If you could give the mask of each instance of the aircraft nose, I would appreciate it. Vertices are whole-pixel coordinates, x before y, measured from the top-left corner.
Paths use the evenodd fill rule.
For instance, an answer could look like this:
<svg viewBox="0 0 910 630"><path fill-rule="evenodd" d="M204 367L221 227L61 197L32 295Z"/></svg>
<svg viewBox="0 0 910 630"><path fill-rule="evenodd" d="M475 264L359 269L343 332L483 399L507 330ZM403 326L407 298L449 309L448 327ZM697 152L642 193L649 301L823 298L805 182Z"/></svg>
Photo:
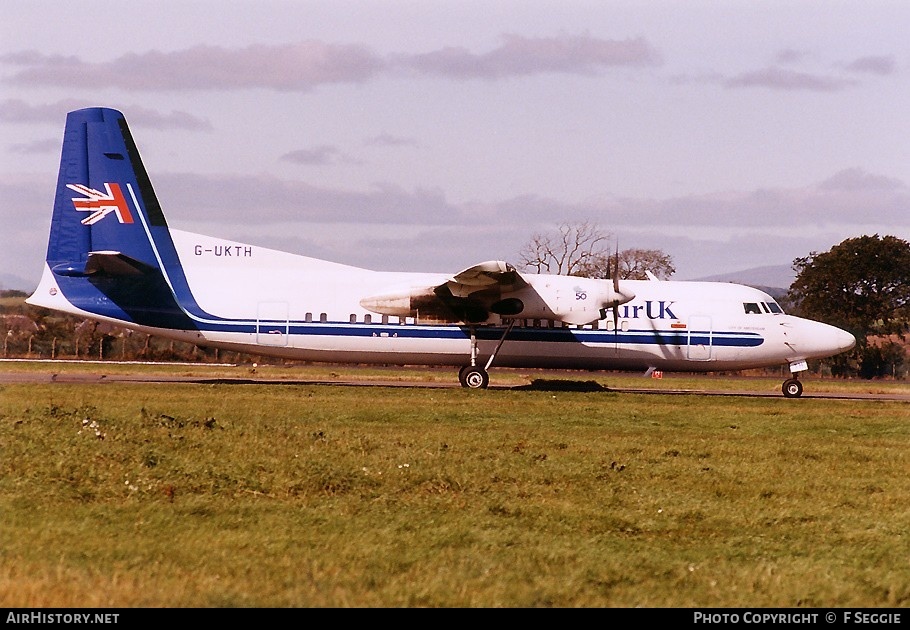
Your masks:
<svg viewBox="0 0 910 630"><path fill-rule="evenodd" d="M856 343L855 337L850 333L837 327L828 324L818 323L820 329L816 341L817 348L826 356L832 356L852 349Z"/></svg>
<svg viewBox="0 0 910 630"><path fill-rule="evenodd" d="M809 320L801 320L797 318L790 324L784 324L790 330L785 335L786 339L785 343L792 349L796 351L804 358L826 358L852 349L856 344L856 340L852 334L839 328L825 323Z"/></svg>
<svg viewBox="0 0 910 630"><path fill-rule="evenodd" d="M834 327L834 342L839 352L844 352L852 349L856 344L856 339L852 334L844 330Z"/></svg>

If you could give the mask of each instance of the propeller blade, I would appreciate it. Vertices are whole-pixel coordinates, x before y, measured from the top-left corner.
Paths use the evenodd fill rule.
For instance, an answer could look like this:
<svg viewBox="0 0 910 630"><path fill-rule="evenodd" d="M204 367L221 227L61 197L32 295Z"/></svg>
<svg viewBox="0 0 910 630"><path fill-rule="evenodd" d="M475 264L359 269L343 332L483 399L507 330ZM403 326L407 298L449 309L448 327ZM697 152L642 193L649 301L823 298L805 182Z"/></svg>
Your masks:
<svg viewBox="0 0 910 630"><path fill-rule="evenodd" d="M616 251L614 259L614 268L611 273L613 280L613 288L617 297L614 301L612 309L613 310L614 328L614 336L618 337L618 330L619 326L618 321L619 317L618 310L618 296L620 295L619 280L619 255L618 240L617 238L616 247Z"/></svg>
<svg viewBox="0 0 910 630"><path fill-rule="evenodd" d="M617 238L616 249L616 253L614 259L614 268L611 273L613 280L613 288L617 295L620 291L619 286L619 257L618 240Z"/></svg>

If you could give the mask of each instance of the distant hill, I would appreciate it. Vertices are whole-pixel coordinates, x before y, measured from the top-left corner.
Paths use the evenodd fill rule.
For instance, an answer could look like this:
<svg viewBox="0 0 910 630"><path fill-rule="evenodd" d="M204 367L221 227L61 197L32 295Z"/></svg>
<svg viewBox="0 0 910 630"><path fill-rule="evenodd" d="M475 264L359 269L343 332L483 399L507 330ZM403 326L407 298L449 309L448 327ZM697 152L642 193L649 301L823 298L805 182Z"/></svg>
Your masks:
<svg viewBox="0 0 910 630"><path fill-rule="evenodd" d="M35 288L35 284L15 275L7 273L0 272L0 289L5 290L19 290L31 293Z"/></svg>
<svg viewBox="0 0 910 630"><path fill-rule="evenodd" d="M760 267L739 271L699 278L697 280L703 281L730 282L751 286L762 290L777 298L786 294L796 275L789 265L777 265Z"/></svg>

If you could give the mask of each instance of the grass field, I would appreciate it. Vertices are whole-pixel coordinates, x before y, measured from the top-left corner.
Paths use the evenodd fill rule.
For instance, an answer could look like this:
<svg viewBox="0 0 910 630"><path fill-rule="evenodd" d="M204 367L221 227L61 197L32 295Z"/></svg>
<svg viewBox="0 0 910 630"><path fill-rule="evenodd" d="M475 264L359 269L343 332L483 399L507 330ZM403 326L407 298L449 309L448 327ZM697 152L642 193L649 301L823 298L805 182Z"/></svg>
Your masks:
<svg viewBox="0 0 910 630"><path fill-rule="evenodd" d="M640 393L446 389L262 384L119 383L115 384L24 383L0 386L0 602L9 607L843 607L905 607L910 605L910 416L908 403L895 401L758 398ZM712 380L711 387L779 389L780 379ZM634 386L704 387L704 379L637 379ZM375 370L364 378L407 380L417 378L413 371ZM254 375L278 380L303 373L258 366ZM527 374L497 371L492 383L526 380ZM203 368L222 375L252 375L248 367ZM307 373L343 379L345 368L325 367ZM597 374L578 377L619 384L623 376ZM848 382L807 382L808 393ZM195 367L174 366L161 369L170 374L196 374ZM455 373L447 370L428 375L449 382Z"/></svg>

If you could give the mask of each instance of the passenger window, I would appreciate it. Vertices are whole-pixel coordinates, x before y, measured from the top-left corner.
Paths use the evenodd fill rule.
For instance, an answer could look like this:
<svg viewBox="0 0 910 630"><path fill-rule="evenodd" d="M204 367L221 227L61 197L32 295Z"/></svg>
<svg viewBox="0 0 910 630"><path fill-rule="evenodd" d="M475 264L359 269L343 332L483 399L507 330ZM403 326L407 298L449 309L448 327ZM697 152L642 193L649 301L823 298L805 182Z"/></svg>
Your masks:
<svg viewBox="0 0 910 630"><path fill-rule="evenodd" d="M367 324L371 324L372 322L372 318L370 314L366 314L364 317L364 323Z"/></svg>
<svg viewBox="0 0 910 630"><path fill-rule="evenodd" d="M757 303L744 303L743 305L746 314L761 314L761 311Z"/></svg>
<svg viewBox="0 0 910 630"><path fill-rule="evenodd" d="M312 322L312 314L311 312L307 312L305 315L305 322L309 323Z"/></svg>
<svg viewBox="0 0 910 630"><path fill-rule="evenodd" d="M322 323L326 323L327 321L327 314L325 313L320 313L320 320L318 320Z"/></svg>

